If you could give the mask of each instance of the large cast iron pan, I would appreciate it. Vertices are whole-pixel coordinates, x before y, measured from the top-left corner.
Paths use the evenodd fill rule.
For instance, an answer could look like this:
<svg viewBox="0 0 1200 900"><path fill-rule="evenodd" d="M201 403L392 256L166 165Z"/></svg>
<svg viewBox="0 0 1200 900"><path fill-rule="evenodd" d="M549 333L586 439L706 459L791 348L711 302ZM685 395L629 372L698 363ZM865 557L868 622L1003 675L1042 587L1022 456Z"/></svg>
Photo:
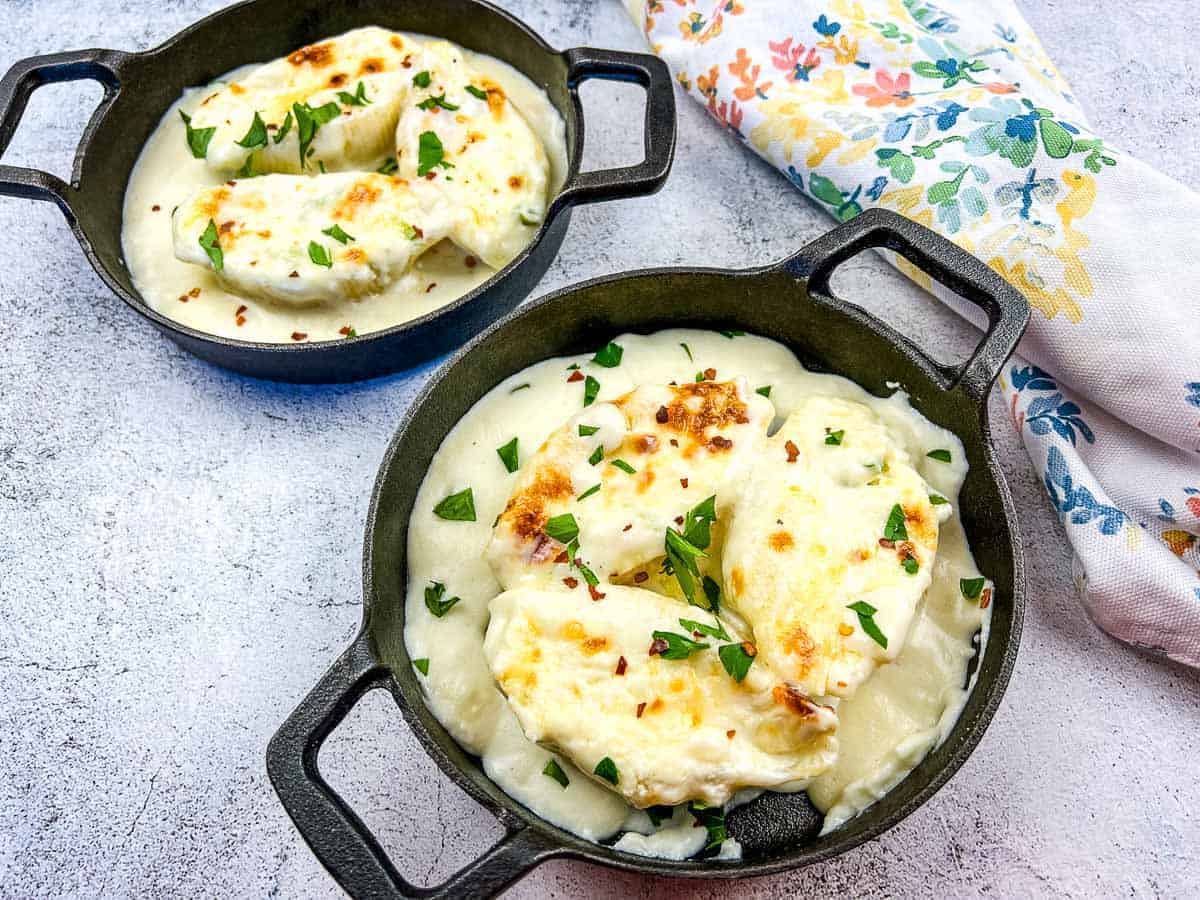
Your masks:
<svg viewBox="0 0 1200 900"><path fill-rule="evenodd" d="M93 49L29 58L14 64L0 83L0 157L7 148L33 91L46 83L92 79L103 85L104 94L79 143L70 184L41 170L0 165L0 194L52 201L60 207L97 274L123 301L177 343L201 358L255 377L310 383L349 381L393 372L453 349L529 295L562 245L573 205L653 193L666 181L676 141L674 96L670 72L658 58L645 54L578 48L558 52L516 18L480 0L250 0L210 15L154 49L139 53ZM499 273L455 302L413 321L351 339L288 345L251 342L212 336L179 324L149 308L133 285L121 249L122 202L129 176L143 145L165 111L187 87L201 85L238 66L282 56L303 45L355 28L371 24L443 37L508 62L542 87L565 120L569 167L564 182L533 242ZM645 159L636 166L580 173L585 127L577 86L589 78L636 82L647 90L644 133Z"/></svg>
<svg viewBox="0 0 1200 900"><path fill-rule="evenodd" d="M568 856L650 874L729 878L768 874L835 856L885 831L921 805L951 776L976 746L1001 698L1016 656L1024 602L1023 561L1012 502L990 445L986 399L990 386L1024 330L1029 310L1023 298L992 271L943 238L894 214L876 210L861 214L777 265L749 271L661 269L595 280L550 295L507 317L474 340L441 368L412 407L384 457L369 510L364 553L364 615L360 634L274 736L266 753L269 775L290 816L316 855L351 896L490 896L546 859ZM476 401L505 377L547 357L592 350L622 332L650 332L672 326L744 330L783 341L811 368L848 376L873 393L890 394L887 381L900 381L921 413L960 436L971 467L960 496L960 514L979 566L995 583L991 629L973 692L953 732L901 784L856 819L820 838L818 816L802 795L767 794L729 814L728 831L744 844L742 862L646 860L585 841L547 823L500 791L429 713L403 641L408 521L419 486L443 438ZM323 780L315 764L321 744L364 693L377 687L389 690L426 751L457 784L500 819L508 834L476 861L436 888L420 889L403 880L360 819ZM959 367L934 364L904 336L829 293L830 275L839 264L867 247L890 248L988 313L989 329L973 356Z"/></svg>

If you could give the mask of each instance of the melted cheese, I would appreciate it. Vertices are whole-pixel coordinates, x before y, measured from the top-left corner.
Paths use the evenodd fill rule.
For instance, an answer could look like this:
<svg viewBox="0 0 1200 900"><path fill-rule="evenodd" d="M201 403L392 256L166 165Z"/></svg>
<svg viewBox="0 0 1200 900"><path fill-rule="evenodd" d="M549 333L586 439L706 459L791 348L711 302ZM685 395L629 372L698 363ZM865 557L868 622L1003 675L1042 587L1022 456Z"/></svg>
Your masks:
<svg viewBox="0 0 1200 900"><path fill-rule="evenodd" d="M576 590L528 588L506 591L493 600L484 650L499 685L529 739L557 747L582 771L592 773L606 757L615 765L616 784L592 776L639 808L695 801L721 806L740 788L792 785L828 769L836 756L835 715L830 708L808 702L766 667L752 664L742 683L736 682L722 666L717 647L742 642L708 613L644 589L607 585L599 602ZM655 631L682 634L708 646L683 659L669 659L653 649L652 636ZM724 632L724 640L690 630L680 619Z"/></svg>
<svg viewBox="0 0 1200 900"><path fill-rule="evenodd" d="M989 611L961 598L958 579L978 576L954 508L967 467L960 442L949 432L930 424L911 408L903 392L877 399L842 377L807 372L783 345L755 336L728 338L712 332L669 330L646 336L626 335L615 339L625 350L619 367L607 370L590 362L590 355L549 360L512 375L482 398L446 437L430 465L417 497L409 526L405 641L410 657L429 659L428 675L419 675L430 710L466 750L481 756L486 773L511 796L551 822L593 841L621 835L616 848L645 855L681 859L702 848L704 829L695 828L684 810L657 829L612 791L559 756L571 783L566 790L541 772L553 752L526 738L515 712L497 686L482 645L490 620L489 605L503 590L485 558L494 520L504 509L522 473L508 473L495 451L516 436L521 448L537 448L582 409L582 384L567 381L569 364L600 381L597 407L640 386L692 381L697 368L715 367L722 379L744 378L752 389L767 388L779 417L788 418L807 397L823 396L867 405L933 492L949 499L950 516L940 526L931 583L897 658L880 666L853 696L838 703L838 755L830 768L809 781L807 790L831 828L860 811L906 775L951 729L968 695L966 674L974 635L986 626ZM444 521L431 512L440 499L471 485L477 514L475 522ZM462 599L446 617L434 618L424 606L423 589L434 580ZM942 447L951 450L951 464L929 459L925 453ZM728 840L721 854L736 857L736 843Z"/></svg>
<svg viewBox="0 0 1200 900"><path fill-rule="evenodd" d="M444 239L415 260L406 272L362 294L345 293L331 299L315 287L322 299L296 302L290 286L278 300L271 289L251 286L244 294L214 272L197 247L189 249L189 262L175 258L172 211L202 191L222 186L245 162L248 151L235 143L248 133L256 103L265 123L279 125L286 119L284 104L292 95L276 85L245 104L236 102L239 118L201 113L204 100L237 84L243 89L252 74L268 67L248 65L209 85L189 90L168 109L144 147L126 189L122 229L122 250L136 289L152 309L198 331L236 339L272 342L339 339L352 331L362 335L426 315L481 285L497 271L477 255ZM340 104L343 115L318 127L305 175L319 175L321 162L331 172L347 168L372 172L394 154L399 105L383 124L370 119L389 105L365 72L360 80L358 70L375 57L366 52L390 32L365 28L328 41L345 48L344 39L363 33L370 39L356 53L334 56L338 63L356 61L356 67L316 66L313 54L304 64L302 94L315 84L317 71L326 79L342 72L352 77L346 86L307 95L310 107L328 102L342 90L353 95L362 79L368 106ZM490 56L462 51L471 68L499 86L544 147L549 163L548 192L559 189L567 170L564 123L544 92L523 74ZM294 118L289 133L277 146L273 141L281 129L269 130L269 148L253 151L252 171L299 171L298 133ZM378 47L387 75L398 57L402 94L411 96L417 56L430 38L400 33L404 54L388 56ZM205 160L193 157L179 113L192 115L192 128L215 127ZM375 138L361 136L360 127L385 136L381 151L364 162L361 157ZM448 215L436 205L446 201L436 194L422 205L431 216ZM246 96L229 89L221 102L232 104ZM523 227L524 241L531 239L537 228ZM311 238L337 249L317 231ZM275 97L270 113L264 109L268 93ZM234 178L239 185L261 180ZM364 276L347 273L349 282Z"/></svg>

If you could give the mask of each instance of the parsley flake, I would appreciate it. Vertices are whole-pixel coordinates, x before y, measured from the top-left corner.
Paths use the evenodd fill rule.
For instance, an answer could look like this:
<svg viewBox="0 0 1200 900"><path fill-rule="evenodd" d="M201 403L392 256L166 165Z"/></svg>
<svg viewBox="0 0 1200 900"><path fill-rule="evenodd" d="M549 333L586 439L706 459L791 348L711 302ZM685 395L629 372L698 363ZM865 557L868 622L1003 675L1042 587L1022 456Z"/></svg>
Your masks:
<svg viewBox="0 0 1200 900"><path fill-rule="evenodd" d="M273 142L277 144L281 143L292 128L293 122L293 113L289 111L273 138Z"/></svg>
<svg viewBox="0 0 1200 900"><path fill-rule="evenodd" d="M390 175L394 173L398 170L398 160L394 157L388 157L380 167L376 170L379 174Z"/></svg>
<svg viewBox="0 0 1200 900"><path fill-rule="evenodd" d="M446 168L454 168L453 164L445 160L445 154L443 146L437 134L431 130L420 133L419 139L417 176L422 177L437 167Z"/></svg>
<svg viewBox="0 0 1200 900"><path fill-rule="evenodd" d="M693 620L679 619L680 625L691 633L697 633L721 640L732 640L731 636L727 633L720 621L716 620L715 626Z"/></svg>
<svg viewBox="0 0 1200 900"><path fill-rule="evenodd" d="M191 128L191 117L180 111L180 115L185 125L186 133L186 142L194 158L205 159L208 147L217 127L195 129Z"/></svg>
<svg viewBox="0 0 1200 900"><path fill-rule="evenodd" d="M219 244L218 231L214 221L210 219L208 224L198 241L212 264L214 271L219 272L223 270L223 251Z"/></svg>
<svg viewBox="0 0 1200 900"><path fill-rule="evenodd" d="M322 230L322 233L343 244L356 240L353 236L348 234L339 225L335 224L329 228Z"/></svg>
<svg viewBox="0 0 1200 900"><path fill-rule="evenodd" d="M543 774L551 778L559 784L564 790L569 784L569 780L566 774L556 759L551 758L546 764L543 770Z"/></svg>
<svg viewBox="0 0 1200 900"><path fill-rule="evenodd" d="M579 534L578 524L570 512L549 518L544 528L545 533L553 539L563 544L569 545L576 540Z"/></svg>
<svg viewBox="0 0 1200 900"><path fill-rule="evenodd" d="M472 489L468 487L462 491L448 496L438 503L434 508L433 513L440 518L453 521L476 521L476 515Z"/></svg>
<svg viewBox="0 0 1200 900"><path fill-rule="evenodd" d="M487 100L487 92L473 85L468 85L464 88L468 93L480 100L485 101Z"/></svg>
<svg viewBox="0 0 1200 900"><path fill-rule="evenodd" d="M757 656L748 651L746 643L730 643L720 647L718 654L721 662L726 671L736 682L742 683Z"/></svg>
<svg viewBox="0 0 1200 900"><path fill-rule="evenodd" d="M944 505L951 503L948 499L940 495L934 494L929 495L929 500L932 505Z"/></svg>
<svg viewBox="0 0 1200 900"><path fill-rule="evenodd" d="M236 142L240 146L250 150L265 149L268 145L268 135L265 123L259 113L255 110L251 126L245 136Z"/></svg>
<svg viewBox="0 0 1200 900"><path fill-rule="evenodd" d="M442 618L462 599L457 596L447 599L443 599L446 591L443 582L430 582L430 585L424 588L424 598L425 604L431 614L438 618Z"/></svg>
<svg viewBox="0 0 1200 900"><path fill-rule="evenodd" d="M636 469L624 460L620 459L615 459L610 461L610 464L620 469L626 473L631 475L636 473Z"/></svg>
<svg viewBox="0 0 1200 900"><path fill-rule="evenodd" d="M419 88L427 88L431 83L431 74L428 70L424 70L415 74L412 79L412 83Z"/></svg>
<svg viewBox="0 0 1200 900"><path fill-rule="evenodd" d="M720 596L721 592L720 587L714 579L707 575L702 578L702 588L709 605L708 609L715 614L718 612L720 605Z"/></svg>
<svg viewBox="0 0 1200 900"><path fill-rule="evenodd" d="M611 758L606 756L597 764L594 770L594 774L606 781L615 786L619 784L619 772L617 766Z"/></svg>
<svg viewBox="0 0 1200 900"><path fill-rule="evenodd" d="M597 352L591 361L600 366L607 368L614 368L620 365L623 354L623 348L619 345L613 342L609 342Z"/></svg>
<svg viewBox="0 0 1200 900"><path fill-rule="evenodd" d="M427 111L434 109L439 107L448 111L454 111L459 109L458 105L448 102L445 98L445 93L437 96L430 96L416 105L418 108Z"/></svg>
<svg viewBox="0 0 1200 900"><path fill-rule="evenodd" d="M591 426L580 424L578 427L578 432L581 437L585 437L593 435L599 431L599 426Z"/></svg>
<svg viewBox="0 0 1200 900"><path fill-rule="evenodd" d="M693 801L688 804L688 811L696 820L697 825L705 827L708 835L708 840L704 849L709 849L720 846L727 838L724 809L720 807L709 807L700 802Z"/></svg>
<svg viewBox="0 0 1200 900"><path fill-rule="evenodd" d="M772 386L766 385L756 389L756 393L768 398L770 397Z"/></svg>
<svg viewBox="0 0 1200 900"><path fill-rule="evenodd" d="M597 447L588 459L588 462L593 466L597 465L603 458L604 449L602 445Z"/></svg>
<svg viewBox="0 0 1200 900"><path fill-rule="evenodd" d="M833 445L837 446L842 444L844 434L844 430L839 429L839 430L827 433L825 440L825 445Z"/></svg>
<svg viewBox="0 0 1200 900"><path fill-rule="evenodd" d="M884 649L888 647L888 640L874 621L874 615L877 611L875 607L864 601L857 601L847 607L857 614L860 626L865 633Z"/></svg>
<svg viewBox="0 0 1200 900"><path fill-rule="evenodd" d="M599 491L601 488L601 484L597 483L585 491L576 498L577 502L583 500Z"/></svg>
<svg viewBox="0 0 1200 900"><path fill-rule="evenodd" d="M365 84L361 81L359 81L354 95L344 91L339 91L337 95L343 104L351 106L364 106L368 105L372 102L366 98L365 91Z"/></svg>
<svg viewBox="0 0 1200 900"><path fill-rule="evenodd" d="M891 541L906 540L909 538L905 523L905 514L903 509L900 504L895 504L890 512L884 528L884 538Z"/></svg>
<svg viewBox="0 0 1200 900"><path fill-rule="evenodd" d="M682 343L678 344L684 349L688 357L689 361L694 361L694 358L690 349L687 343Z"/></svg>
<svg viewBox="0 0 1200 900"><path fill-rule="evenodd" d="M513 437L510 441L496 450L508 473L515 473L519 467L518 450L518 437Z"/></svg>
<svg viewBox="0 0 1200 900"><path fill-rule="evenodd" d="M588 375L585 379L583 406L586 407L592 404L598 395L600 388L600 383L592 376Z"/></svg>
<svg viewBox="0 0 1200 900"><path fill-rule="evenodd" d="M427 676L429 669L429 658L420 658L412 660L414 667L423 675Z"/></svg>
<svg viewBox="0 0 1200 900"><path fill-rule="evenodd" d="M310 241L308 248L308 254L311 261L316 265L331 269L333 263L328 251L323 245L319 244L314 241Z"/></svg>
<svg viewBox="0 0 1200 900"><path fill-rule="evenodd" d="M732 339L741 336L745 336L745 331L741 330L724 330L720 332L725 338Z"/></svg>
<svg viewBox="0 0 1200 900"><path fill-rule="evenodd" d="M982 577L967 579L960 579L960 592L965 599L976 601L979 599L986 580Z"/></svg>
<svg viewBox="0 0 1200 900"><path fill-rule="evenodd" d="M906 556L902 562L902 565L907 574L914 575L919 571L919 564L915 557L910 556Z"/></svg>
<svg viewBox="0 0 1200 900"><path fill-rule="evenodd" d="M927 453L927 457L944 463L950 463L952 458L950 450L942 448L932 450Z"/></svg>
<svg viewBox="0 0 1200 900"><path fill-rule="evenodd" d="M676 633L656 630L652 632L652 637L655 642L665 642L667 647L659 653L663 659L672 660L679 660L686 659L693 653L708 649L710 645Z"/></svg>

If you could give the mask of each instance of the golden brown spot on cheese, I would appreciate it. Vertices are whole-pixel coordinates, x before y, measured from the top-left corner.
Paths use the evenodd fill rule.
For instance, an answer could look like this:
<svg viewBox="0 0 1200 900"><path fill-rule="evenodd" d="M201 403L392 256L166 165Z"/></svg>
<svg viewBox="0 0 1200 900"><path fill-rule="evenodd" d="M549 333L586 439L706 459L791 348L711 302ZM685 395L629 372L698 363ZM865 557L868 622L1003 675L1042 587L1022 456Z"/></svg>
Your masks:
<svg viewBox="0 0 1200 900"><path fill-rule="evenodd" d="M937 530L935 520L926 514L926 509L923 505L915 507L904 507L906 529L911 537L919 542L928 546L935 546L937 539Z"/></svg>
<svg viewBox="0 0 1200 900"><path fill-rule="evenodd" d="M372 74L384 71L386 67L385 60L375 57L364 60L361 64L359 70L359 74Z"/></svg>
<svg viewBox="0 0 1200 900"><path fill-rule="evenodd" d="M680 678L673 678L669 683L669 688L672 692L677 693L682 692L685 688L685 682Z"/></svg>
<svg viewBox="0 0 1200 900"><path fill-rule="evenodd" d="M513 190L519 190L523 184L522 176L514 175L509 177L508 184Z"/></svg>
<svg viewBox="0 0 1200 900"><path fill-rule="evenodd" d="M236 95L240 95L245 93L245 89L239 84L234 82L229 85L230 92Z"/></svg>
<svg viewBox="0 0 1200 900"><path fill-rule="evenodd" d="M584 626L578 620L570 620L562 626L561 633L563 637L569 640L577 641L585 637L586 633Z"/></svg>
<svg viewBox="0 0 1200 900"><path fill-rule="evenodd" d="M802 624L797 624L783 636L781 643L785 651L793 657L797 672L801 674L806 673L813 665L817 651L816 645Z"/></svg>
<svg viewBox="0 0 1200 900"><path fill-rule="evenodd" d="M661 711L665 706L664 701L660 698L656 697L650 704L647 710L652 713Z"/></svg>
<svg viewBox="0 0 1200 900"><path fill-rule="evenodd" d="M343 254L343 259L348 262L361 264L366 262L367 258L366 252L360 248L353 247L346 250Z"/></svg>
<svg viewBox="0 0 1200 900"><path fill-rule="evenodd" d="M538 470L533 480L511 497L501 517L519 538L527 540L538 537L549 518L546 508L551 503L574 496L571 478L564 470L553 466L547 466Z"/></svg>
<svg viewBox="0 0 1200 900"><path fill-rule="evenodd" d="M328 83L330 87L341 87L347 82L348 76L344 73L337 73L330 77Z"/></svg>
<svg viewBox="0 0 1200 900"><path fill-rule="evenodd" d="M486 139L486 135L476 131L472 131L467 133L467 143L472 144Z"/></svg>
<svg viewBox="0 0 1200 900"><path fill-rule="evenodd" d="M658 438L652 434L642 434L634 437L631 442L634 452L641 454L652 453L658 449Z"/></svg>
<svg viewBox="0 0 1200 900"><path fill-rule="evenodd" d="M732 590L734 595L741 595L744 591L745 586L744 573L741 567L735 565L730 572Z"/></svg>
<svg viewBox="0 0 1200 900"><path fill-rule="evenodd" d="M215 190L209 191L199 205L198 211L201 217L214 218L222 205L229 197L230 193L226 187L221 187Z"/></svg>
<svg viewBox="0 0 1200 900"><path fill-rule="evenodd" d="M320 68L332 63L334 58L334 51L332 42L311 45L298 49L287 57L289 63L295 66L309 64L316 68Z"/></svg>
<svg viewBox="0 0 1200 900"><path fill-rule="evenodd" d="M582 649L586 655L593 655L607 648L609 644L608 638L603 636L592 636L584 639L581 643Z"/></svg>
<svg viewBox="0 0 1200 900"><path fill-rule="evenodd" d="M854 633L854 629L849 625L845 623L840 623L838 627L838 632L843 636L849 636Z"/></svg>
<svg viewBox="0 0 1200 900"><path fill-rule="evenodd" d="M493 114L494 118L499 119L503 113L506 97L502 88L497 84L489 80L485 80L483 86L487 96L487 102L489 109Z"/></svg>
<svg viewBox="0 0 1200 900"><path fill-rule="evenodd" d="M335 208L331 214L334 219L343 218L349 220L353 220L357 211L361 207L368 206L376 202L381 194L381 190L368 182L362 181L356 183Z"/></svg>
<svg viewBox="0 0 1200 900"><path fill-rule="evenodd" d="M404 46L403 40L398 36L394 35L390 38L389 42L392 47L397 50L402 49Z"/></svg>
<svg viewBox="0 0 1200 900"><path fill-rule="evenodd" d="M769 537L769 545L772 550L779 553L784 552L794 547L795 543L791 534L786 531L779 531L772 533Z"/></svg>
<svg viewBox="0 0 1200 900"><path fill-rule="evenodd" d="M772 695L775 702L780 705L784 705L797 714L803 717L807 717L815 714L815 708L811 701L793 685L789 683L780 683L773 688Z"/></svg>
<svg viewBox="0 0 1200 900"><path fill-rule="evenodd" d="M655 416L656 422L675 432L692 439L692 445L685 450L685 455L696 446L708 443L706 432L710 429L719 429L735 424L744 424L748 422L746 404L737 396L737 386L732 382L705 382L670 386L672 397L670 403L658 410ZM623 399L616 401L618 406L623 406Z"/></svg>
<svg viewBox="0 0 1200 900"><path fill-rule="evenodd" d="M654 470L648 468L642 470L638 476L636 489L638 493L644 493L650 488L656 479L656 474Z"/></svg>

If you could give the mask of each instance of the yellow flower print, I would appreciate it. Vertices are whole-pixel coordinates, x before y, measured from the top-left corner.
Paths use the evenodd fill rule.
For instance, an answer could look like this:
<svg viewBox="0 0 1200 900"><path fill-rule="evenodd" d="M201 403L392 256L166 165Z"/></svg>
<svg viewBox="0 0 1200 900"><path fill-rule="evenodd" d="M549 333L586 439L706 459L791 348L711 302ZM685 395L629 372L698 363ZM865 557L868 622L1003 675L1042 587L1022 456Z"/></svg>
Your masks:
<svg viewBox="0 0 1200 900"><path fill-rule="evenodd" d="M778 144L786 161L791 162L798 153L807 152L806 165L813 166L818 164L844 141L842 135L812 118L807 111L813 105L810 97L801 91L790 90L758 103L758 110L765 119L750 132L750 141L761 153L767 154L772 145Z"/></svg>
<svg viewBox="0 0 1200 900"><path fill-rule="evenodd" d="M1196 543L1196 536L1186 531L1173 529L1162 532L1162 538L1169 548L1176 556L1181 557Z"/></svg>

